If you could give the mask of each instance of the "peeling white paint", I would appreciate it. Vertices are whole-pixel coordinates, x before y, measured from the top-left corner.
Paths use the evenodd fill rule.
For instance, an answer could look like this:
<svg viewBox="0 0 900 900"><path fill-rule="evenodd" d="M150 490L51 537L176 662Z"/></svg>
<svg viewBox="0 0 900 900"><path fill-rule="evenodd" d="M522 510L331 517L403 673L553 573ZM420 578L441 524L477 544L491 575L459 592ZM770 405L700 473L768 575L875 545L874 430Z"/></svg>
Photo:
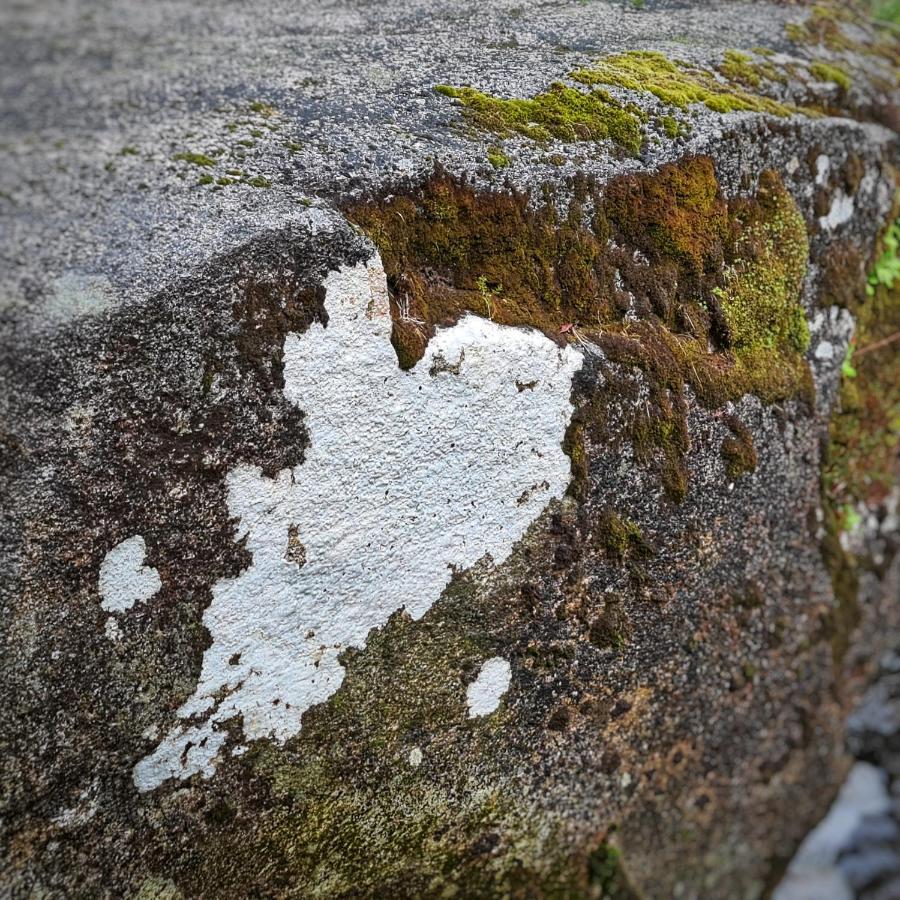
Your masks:
<svg viewBox="0 0 900 900"><path fill-rule="evenodd" d="M206 737L205 763L222 723L241 715L246 739L270 738L282 742L300 731L302 713L336 693L345 673L338 656L349 647L363 647L368 634L401 608L418 620L439 597L455 570L467 568L486 556L500 564L552 499L561 497L569 482L570 462L560 446L571 415L571 382L584 357L573 346L562 349L536 330L506 327L472 315L433 336L423 359L409 372L400 371L390 340L391 325L385 276L377 256L369 263L331 273L325 281L328 328L315 324L303 335L289 335L285 343L285 396L305 411L311 442L303 464L267 479L257 467L241 466L228 475L228 504L254 561L239 577L218 582L203 620L213 640L205 654L197 690L177 713L192 724L175 727L133 773L138 790L151 790L170 777L184 777L199 769L182 761L187 744ZM534 382L533 390L520 391L516 383ZM304 553L290 552L292 540Z"/></svg>
<svg viewBox="0 0 900 900"><path fill-rule="evenodd" d="M470 718L488 715L496 710L509 687L511 679L511 668L509 662L501 657L494 657L487 660L482 666L478 676L467 688L467 698L468 714Z"/></svg>
<svg viewBox="0 0 900 900"><path fill-rule="evenodd" d="M416 768L423 762L423 753L420 747L413 747L408 756L408 762L411 767Z"/></svg>
<svg viewBox="0 0 900 900"><path fill-rule="evenodd" d="M826 182L830 173L831 165L830 159L827 155L821 154L815 160L816 173L815 180L816 185L823 186Z"/></svg>
<svg viewBox="0 0 900 900"><path fill-rule="evenodd" d="M161 587L161 581L156 568L144 566L146 547L143 537L138 534L119 543L107 553L101 566L99 580L99 588L102 599L101 606L106 612L123 612L131 608L135 603L149 600Z"/></svg>

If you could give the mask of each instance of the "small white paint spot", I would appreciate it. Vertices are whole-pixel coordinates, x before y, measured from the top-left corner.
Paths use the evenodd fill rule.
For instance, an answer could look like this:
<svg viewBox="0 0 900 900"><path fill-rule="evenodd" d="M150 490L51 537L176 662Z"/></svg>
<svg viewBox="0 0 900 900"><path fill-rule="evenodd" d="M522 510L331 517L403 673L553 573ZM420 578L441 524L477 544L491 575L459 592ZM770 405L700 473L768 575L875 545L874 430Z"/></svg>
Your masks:
<svg viewBox="0 0 900 900"><path fill-rule="evenodd" d="M821 360L832 360L834 357L834 345L829 341L826 340L819 343L817 346L814 354L816 359Z"/></svg>
<svg viewBox="0 0 900 900"><path fill-rule="evenodd" d="M582 366L583 354L572 346L562 349L537 330L504 326L471 314L436 333L418 365L402 372L390 342L391 324L386 278L377 255L370 262L331 273L325 281L328 327L315 323L303 335L289 334L284 345L285 397L304 411L311 442L302 464L268 478L256 467L240 466L228 474L228 507L252 556L252 565L237 577L218 581L202 620L211 637L194 695L177 711L182 721L133 772L139 791L153 790L169 777L182 778L213 766L213 744L185 765L185 747L218 737L221 724L240 715L245 739L283 742L300 731L303 712L335 694L345 675L339 657L348 647L364 647L370 630L383 626L398 609L419 620L440 596L454 572L486 559L500 565L551 501L563 495L570 479L570 461L561 444L571 416L572 377Z"/></svg>
<svg viewBox="0 0 900 900"><path fill-rule="evenodd" d="M249 748L247 745L237 745L232 748L231 753L232 757L238 757L243 755L248 752Z"/></svg>
<svg viewBox="0 0 900 900"><path fill-rule="evenodd" d="M156 568L144 566L146 547L143 537L136 535L121 542L107 553L100 570L99 588L102 599L101 606L106 612L123 612L131 608L135 603L149 600L161 587L161 581Z"/></svg>
<svg viewBox="0 0 900 900"><path fill-rule="evenodd" d="M626 772L621 775L620 782L621 788L627 788L631 785L632 781L632 777L630 773Z"/></svg>
<svg viewBox="0 0 900 900"><path fill-rule="evenodd" d="M105 622L104 631L107 638L112 641L117 641L121 636L121 631L119 625L114 616L109 616Z"/></svg>
<svg viewBox="0 0 900 900"><path fill-rule="evenodd" d="M840 190L835 193L828 215L819 218L820 225L823 229L832 230L848 221L852 218L854 211L854 199Z"/></svg>
<svg viewBox="0 0 900 900"><path fill-rule="evenodd" d="M414 747L410 752L408 758L409 765L414 768L418 767L423 762L423 751L418 747Z"/></svg>
<svg viewBox="0 0 900 900"><path fill-rule="evenodd" d="M826 183L830 170L830 159L827 155L821 154L816 159L815 163L816 169L816 176L815 181L817 185L821 186Z"/></svg>
<svg viewBox="0 0 900 900"><path fill-rule="evenodd" d="M509 662L501 657L493 657L483 664L478 676L467 688L467 698L468 714L470 718L487 715L495 711L499 705L502 698L508 689L511 681L511 668Z"/></svg>

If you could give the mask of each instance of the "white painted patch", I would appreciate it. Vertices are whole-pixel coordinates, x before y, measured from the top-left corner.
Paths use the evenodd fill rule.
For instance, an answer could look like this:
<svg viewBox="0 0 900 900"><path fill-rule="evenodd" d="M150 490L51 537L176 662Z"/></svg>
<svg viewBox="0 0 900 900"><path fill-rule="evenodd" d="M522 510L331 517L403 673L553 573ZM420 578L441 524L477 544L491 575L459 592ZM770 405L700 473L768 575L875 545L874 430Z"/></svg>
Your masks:
<svg viewBox="0 0 900 900"><path fill-rule="evenodd" d="M212 638L194 695L177 713L183 719L198 717L203 724L175 727L133 773L138 790L152 790L167 778L191 775L181 760L187 742L218 737L220 724L241 714L246 739L270 738L282 742L300 731L302 713L336 693L345 673L338 656L347 648L364 646L367 635L401 608L416 620L425 614L449 582L454 569L465 569L486 556L500 564L552 499L561 497L569 482L570 462L560 446L571 415L571 382L584 357L575 347L561 348L535 330L508 327L471 315L433 337L422 360L409 372L400 371L390 340L391 325L385 276L377 256L371 263L331 273L325 283L329 327L314 324L304 335L289 335L285 343L285 396L304 410L312 444L302 465L269 479L257 468L242 465L228 475L228 505L254 559L239 577L218 582L203 621ZM534 383L530 390L520 390L516 383Z"/></svg>
<svg viewBox="0 0 900 900"><path fill-rule="evenodd" d="M411 767L416 768L423 762L423 751L418 747L414 747L410 752L408 756L408 762Z"/></svg>
<svg viewBox="0 0 900 900"><path fill-rule="evenodd" d="M102 599L101 606L106 612L123 612L131 608L135 603L149 600L161 587L161 581L156 568L144 566L146 547L143 537L136 535L121 542L108 552L101 566L99 580L99 588Z"/></svg>
<svg viewBox="0 0 900 900"><path fill-rule="evenodd" d="M815 160L816 172L815 183L822 187L826 182L830 173L831 164L830 159L827 155L821 154Z"/></svg>
<svg viewBox="0 0 900 900"><path fill-rule="evenodd" d="M511 668L509 662L501 657L493 657L483 664L478 676L467 688L467 698L468 714L470 718L488 715L496 710L509 687L511 679Z"/></svg>
<svg viewBox="0 0 900 900"><path fill-rule="evenodd" d="M854 213L854 199L839 189L834 196L828 215L819 218L819 222L822 228L828 230L832 230L850 220Z"/></svg>

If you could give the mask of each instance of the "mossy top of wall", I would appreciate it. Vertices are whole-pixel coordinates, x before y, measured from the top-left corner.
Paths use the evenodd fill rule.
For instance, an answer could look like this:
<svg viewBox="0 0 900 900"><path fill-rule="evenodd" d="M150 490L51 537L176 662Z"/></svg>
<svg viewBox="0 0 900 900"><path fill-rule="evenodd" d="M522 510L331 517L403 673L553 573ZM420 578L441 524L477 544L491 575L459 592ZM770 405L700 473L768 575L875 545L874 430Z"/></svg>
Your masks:
<svg viewBox="0 0 900 900"><path fill-rule="evenodd" d="M540 142L556 139L564 142L609 140L630 154L637 154L648 137L647 126L652 124L655 134L673 139L691 127L685 116L693 104L701 104L716 112L751 111L784 117L797 113L817 115L817 110L798 107L764 94L763 85L782 84L800 72L799 65L789 69L777 65L760 52L757 57L735 51L727 51L717 71L671 59L656 51L631 51L606 57L571 72L568 78L589 89L583 91L558 81L530 98L502 98L468 86L436 85L436 92L460 101L467 119L478 128L503 137L516 133ZM661 115L652 115L636 103L621 101L610 94L606 87L625 89L645 98L650 94L669 108ZM814 78L832 80L850 78L838 66L831 66L826 73L821 64Z"/></svg>
<svg viewBox="0 0 900 900"><path fill-rule="evenodd" d="M526 195L513 192L478 192L465 182L439 171L415 190L348 207L344 212L367 232L381 252L392 296L393 341L401 366L416 364L436 326L452 324L467 309L505 324L535 326L558 341L593 341L611 361L643 369L652 390L646 420L635 425L635 447L661 450L668 455L666 487L673 499L681 499L687 487L682 461L688 445L683 390L689 384L702 405L717 407L750 391L769 403L795 396L811 398L812 382L803 354L809 340L800 296L809 250L803 217L776 173L765 173L755 197L725 201L710 158L693 156L648 175L621 176L601 187L586 179L575 184L575 197L563 215L551 199L536 207ZM599 428L600 417L592 416L590 428Z"/></svg>

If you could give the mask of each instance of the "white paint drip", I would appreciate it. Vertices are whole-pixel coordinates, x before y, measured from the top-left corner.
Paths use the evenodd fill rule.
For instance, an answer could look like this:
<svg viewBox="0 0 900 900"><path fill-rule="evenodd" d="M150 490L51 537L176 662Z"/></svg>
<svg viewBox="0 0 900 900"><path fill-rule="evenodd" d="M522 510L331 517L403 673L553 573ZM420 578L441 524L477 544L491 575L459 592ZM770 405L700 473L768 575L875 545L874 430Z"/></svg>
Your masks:
<svg viewBox="0 0 900 900"><path fill-rule="evenodd" d="M106 612L123 612L131 608L135 603L149 600L161 587L161 581L156 568L144 566L146 547L143 537L138 534L119 543L107 553L101 566L99 580L99 588L102 599L101 606Z"/></svg>
<svg viewBox="0 0 900 900"><path fill-rule="evenodd" d="M493 657L483 664L478 676L467 688L467 698L468 714L470 718L488 715L496 710L503 696L508 689L511 681L511 668L509 662L501 657Z"/></svg>
<svg viewBox="0 0 900 900"><path fill-rule="evenodd" d="M561 497L569 482L570 464L560 445L571 415L571 383L584 358L573 346L562 349L536 330L505 327L469 314L452 328L438 330L421 361L409 372L400 371L390 340L391 325L385 276L377 256L369 263L331 273L325 283L329 327L314 324L304 335L289 335L285 343L285 396L304 410L311 441L304 463L271 479L250 465L237 468L228 476L228 512L238 518L254 562L238 577L217 582L203 621L212 638L195 693L177 713L190 722L171 730L153 753L135 766L134 781L140 791L152 790L168 778L211 772L213 756L224 738L219 726L240 714L246 739L270 738L282 742L300 731L302 713L336 693L344 676L339 653L365 644L367 635L401 608L416 620L424 615L448 584L453 570L467 568L486 556L500 564L552 499Z"/></svg>

